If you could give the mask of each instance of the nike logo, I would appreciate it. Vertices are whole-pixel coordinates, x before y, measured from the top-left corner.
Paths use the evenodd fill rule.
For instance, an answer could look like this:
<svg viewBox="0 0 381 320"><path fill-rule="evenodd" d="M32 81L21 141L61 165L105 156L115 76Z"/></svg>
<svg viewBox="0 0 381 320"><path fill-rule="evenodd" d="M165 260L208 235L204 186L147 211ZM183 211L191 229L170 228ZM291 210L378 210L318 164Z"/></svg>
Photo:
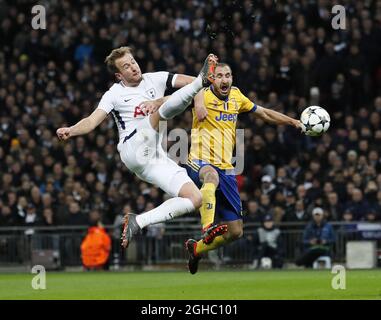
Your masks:
<svg viewBox="0 0 381 320"><path fill-rule="evenodd" d="M132 100L132 98L130 99L124 99L124 102L128 102L128 101Z"/></svg>

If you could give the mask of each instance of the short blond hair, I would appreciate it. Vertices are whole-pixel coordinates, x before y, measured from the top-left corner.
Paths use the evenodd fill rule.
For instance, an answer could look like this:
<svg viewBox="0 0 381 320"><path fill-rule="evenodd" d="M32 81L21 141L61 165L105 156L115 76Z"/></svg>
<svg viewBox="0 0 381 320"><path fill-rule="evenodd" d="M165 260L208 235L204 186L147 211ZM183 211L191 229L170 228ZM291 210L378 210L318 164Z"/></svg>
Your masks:
<svg viewBox="0 0 381 320"><path fill-rule="evenodd" d="M109 71L113 73L115 73L119 72L118 68L116 66L115 61L120 58L124 56L126 54L132 54L132 50L130 47L126 46L123 46L112 50L110 54L106 57L105 62Z"/></svg>

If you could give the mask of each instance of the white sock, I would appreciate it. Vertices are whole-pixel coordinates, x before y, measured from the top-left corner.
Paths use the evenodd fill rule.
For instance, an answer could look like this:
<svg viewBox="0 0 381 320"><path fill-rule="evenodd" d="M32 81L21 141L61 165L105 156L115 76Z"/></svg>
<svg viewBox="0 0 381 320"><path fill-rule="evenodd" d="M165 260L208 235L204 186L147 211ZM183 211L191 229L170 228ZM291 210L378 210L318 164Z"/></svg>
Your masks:
<svg viewBox="0 0 381 320"><path fill-rule="evenodd" d="M136 221L140 228L143 228L149 225L169 220L187 213L190 213L196 209L190 199L186 198L176 197L167 200L159 206L151 210L136 216Z"/></svg>
<svg viewBox="0 0 381 320"><path fill-rule="evenodd" d="M199 75L193 82L185 86L173 93L167 101L160 107L159 111L160 117L167 120L173 118L177 115L181 113L189 106L193 99L196 94L203 88L202 84L202 80Z"/></svg>

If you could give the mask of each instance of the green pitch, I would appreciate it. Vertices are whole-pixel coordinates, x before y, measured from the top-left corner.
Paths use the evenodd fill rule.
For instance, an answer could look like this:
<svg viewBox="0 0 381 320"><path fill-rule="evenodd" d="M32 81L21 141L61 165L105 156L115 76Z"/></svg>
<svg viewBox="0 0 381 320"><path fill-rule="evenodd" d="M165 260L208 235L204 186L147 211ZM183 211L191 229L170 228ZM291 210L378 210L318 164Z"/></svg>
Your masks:
<svg viewBox="0 0 381 320"><path fill-rule="evenodd" d="M370 270L358 271L346 270L346 290L334 290L331 286L331 281L335 275L327 271L305 271L301 270L289 271L236 271L224 272L207 272L203 271L193 276L185 272L88 272L78 273L64 272L58 273L46 272L46 290L33 290L31 286L32 279L36 274L0 274L0 300L9 299L115 299L141 300L156 299L162 300L171 299L211 300L216 299L292 299L381 299L381 270Z"/></svg>

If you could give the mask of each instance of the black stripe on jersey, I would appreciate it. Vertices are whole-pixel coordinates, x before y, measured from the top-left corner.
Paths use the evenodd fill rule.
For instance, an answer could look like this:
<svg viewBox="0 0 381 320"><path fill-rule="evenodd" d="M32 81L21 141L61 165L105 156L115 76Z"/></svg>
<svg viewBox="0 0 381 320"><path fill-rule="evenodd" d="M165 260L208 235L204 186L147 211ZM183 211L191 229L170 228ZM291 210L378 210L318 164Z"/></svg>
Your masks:
<svg viewBox="0 0 381 320"><path fill-rule="evenodd" d="M123 130L125 130L126 126L125 128L125 124L120 115L119 111L113 110L112 111L112 112L115 117L120 124Z"/></svg>
<svg viewBox="0 0 381 320"><path fill-rule="evenodd" d="M169 73L168 76L166 83L166 88L168 89L173 88L172 83L172 82L174 75L173 73Z"/></svg>

